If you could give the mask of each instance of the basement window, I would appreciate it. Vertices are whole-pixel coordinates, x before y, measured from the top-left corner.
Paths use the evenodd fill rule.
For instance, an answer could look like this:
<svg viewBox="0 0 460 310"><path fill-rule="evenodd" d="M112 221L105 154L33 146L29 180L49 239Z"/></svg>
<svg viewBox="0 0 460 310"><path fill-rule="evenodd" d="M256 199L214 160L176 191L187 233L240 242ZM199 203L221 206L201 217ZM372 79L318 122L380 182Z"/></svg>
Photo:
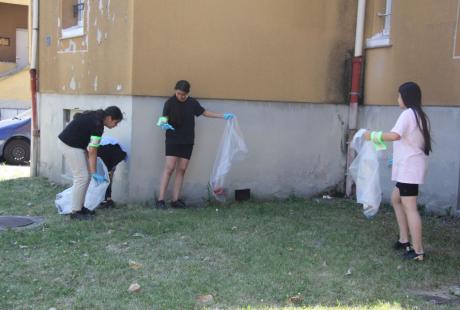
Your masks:
<svg viewBox="0 0 460 310"><path fill-rule="evenodd" d="M70 38L82 36L84 35L84 20L85 4L85 0L61 0L61 18L62 26L61 35L61 39L65 39Z"/></svg>
<svg viewBox="0 0 460 310"><path fill-rule="evenodd" d="M383 12L378 12L377 15L379 18L383 19L383 29L376 33L370 38L366 40L366 48L371 48L386 47L391 46L390 38L391 28L392 3L392 0L386 0L385 9Z"/></svg>

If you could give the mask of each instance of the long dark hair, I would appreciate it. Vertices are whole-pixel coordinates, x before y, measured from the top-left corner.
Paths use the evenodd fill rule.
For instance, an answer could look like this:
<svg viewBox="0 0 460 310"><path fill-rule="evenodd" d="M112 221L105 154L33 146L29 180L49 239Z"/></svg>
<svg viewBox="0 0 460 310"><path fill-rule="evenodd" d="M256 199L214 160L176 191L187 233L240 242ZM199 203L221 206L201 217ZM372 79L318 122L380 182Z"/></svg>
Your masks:
<svg viewBox="0 0 460 310"><path fill-rule="evenodd" d="M177 128L181 127L183 120L183 111L181 108L181 102L178 102L175 97L174 99L176 99L171 102L171 106L168 117L168 121L173 127ZM190 88L191 86L189 82L185 80L179 80L176 84L174 89L182 91L188 94L190 92Z"/></svg>
<svg viewBox="0 0 460 310"><path fill-rule="evenodd" d="M401 97L406 108L410 108L414 113L417 123L417 125L421 132L424 138L424 152L427 156L432 150L431 145L430 124L429 120L426 114L422 108L422 95L420 87L414 82L406 82L399 87L399 93Z"/></svg>
<svg viewBox="0 0 460 310"><path fill-rule="evenodd" d="M123 119L123 115L120 109L116 106L109 106L104 110L100 109L96 110L87 110L82 112L76 113L73 117L73 119L77 119L79 117L83 115L94 114L98 120L99 120L102 124L105 118L105 117L110 116L113 120L117 120L120 121Z"/></svg>

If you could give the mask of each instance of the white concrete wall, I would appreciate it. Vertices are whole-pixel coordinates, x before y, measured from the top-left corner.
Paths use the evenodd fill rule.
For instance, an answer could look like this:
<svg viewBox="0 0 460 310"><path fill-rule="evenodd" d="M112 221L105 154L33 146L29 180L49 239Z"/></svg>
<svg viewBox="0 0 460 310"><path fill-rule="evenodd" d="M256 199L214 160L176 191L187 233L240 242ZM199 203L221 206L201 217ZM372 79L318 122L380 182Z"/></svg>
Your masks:
<svg viewBox="0 0 460 310"><path fill-rule="evenodd" d="M115 137L129 149L131 146L131 118L132 97L126 96L78 96L47 94L39 94L39 101L40 146L39 171L39 175L47 177L51 180L64 184L70 184L72 181L63 174L63 157L61 152L58 148L58 136L64 128L64 109L78 109L82 110L97 109L103 109L112 105L116 105L123 111L125 119L114 129L109 129L105 128L104 134L110 135ZM115 194L123 200L127 200L126 194L128 191L128 164L123 162L118 166L116 174L113 189Z"/></svg>
<svg viewBox="0 0 460 310"><path fill-rule="evenodd" d="M460 140L458 136L460 132L460 108L452 107L426 107L424 109L431 121L432 135L433 142L432 147L433 151L429 157L427 178L425 184L420 187L420 195L419 202L427 207L428 210L441 214L452 213L453 215L455 209L460 209ZM400 107L378 106L367 106L360 109L359 119L359 123L361 127L373 130L379 130L388 131L392 129L401 111ZM389 202L392 189L395 183L391 181L391 168L387 166L386 161L388 158L392 158L392 147L382 154L381 169L381 183L383 186L384 199Z"/></svg>
<svg viewBox="0 0 460 310"><path fill-rule="evenodd" d="M231 112L236 114L250 152L247 159L233 167L230 178L229 189L232 194L235 189L250 188L254 198L283 198L290 195L309 196L342 183L345 169L344 144L345 125L343 121L347 119L347 106L329 105L241 101L199 100L205 109L217 112ZM135 148L130 166L130 197L135 200L152 199L157 192L164 164L164 133L155 126L156 120L161 114L165 98L135 97L133 101L133 144ZM200 117L196 119L196 134L194 150L185 180L183 193L186 198L195 201L209 197L207 185L225 124L225 120Z"/></svg>
<svg viewBox="0 0 460 310"><path fill-rule="evenodd" d="M284 198L290 195L309 196L343 184L345 165L345 148L344 137L348 108L343 105L282 103L265 102L201 100L201 104L208 110L219 112L232 112L236 114L250 151L247 159L232 169L229 185L229 193L240 188L250 188L253 196L260 199ZM122 164L122 173L116 172L114 188L114 199L124 201L141 202L152 201L157 194L164 163L164 133L154 125L162 110L166 98L93 96L69 96L42 94L40 107L42 127L41 136L41 145L40 174L60 182L64 181L61 175L62 156L55 148L57 136L63 127L63 109L68 108L92 109L103 108L109 105L118 105L126 115L126 120L110 134L118 138L131 148L129 164ZM196 137L194 150L184 183L183 196L187 201L197 203L207 199L209 177L225 124L225 120L200 117L196 121Z"/></svg>

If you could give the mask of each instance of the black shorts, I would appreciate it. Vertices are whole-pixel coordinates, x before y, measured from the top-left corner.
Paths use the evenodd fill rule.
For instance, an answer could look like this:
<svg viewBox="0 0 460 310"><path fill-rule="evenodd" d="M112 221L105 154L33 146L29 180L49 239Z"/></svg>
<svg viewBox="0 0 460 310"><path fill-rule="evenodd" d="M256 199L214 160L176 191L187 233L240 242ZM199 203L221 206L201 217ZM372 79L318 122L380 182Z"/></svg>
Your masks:
<svg viewBox="0 0 460 310"><path fill-rule="evenodd" d="M193 144L166 144L165 150L166 156L173 156L182 158L190 160L193 149Z"/></svg>
<svg viewBox="0 0 460 310"><path fill-rule="evenodd" d="M403 183L397 182L396 185L400 192L400 196L404 197L405 196L418 196L419 186L418 184L413 184Z"/></svg>

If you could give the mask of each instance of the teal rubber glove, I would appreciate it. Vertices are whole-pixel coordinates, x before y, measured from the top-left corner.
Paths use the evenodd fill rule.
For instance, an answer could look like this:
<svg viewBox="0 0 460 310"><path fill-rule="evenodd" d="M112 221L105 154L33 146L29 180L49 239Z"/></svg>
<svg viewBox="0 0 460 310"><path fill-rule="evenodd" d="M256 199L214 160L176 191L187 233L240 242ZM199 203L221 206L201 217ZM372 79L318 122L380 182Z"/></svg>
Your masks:
<svg viewBox="0 0 460 310"><path fill-rule="evenodd" d="M174 132L175 128L173 127L168 123L164 123L160 125L160 128L165 131L169 130L173 130Z"/></svg>
<svg viewBox="0 0 460 310"><path fill-rule="evenodd" d="M107 181L104 176L100 175L96 173L92 173L91 176L92 178L98 185L102 183L107 182Z"/></svg>
<svg viewBox="0 0 460 310"><path fill-rule="evenodd" d="M230 120L234 118L236 116L232 113L225 113L224 115L224 119L226 120Z"/></svg>

